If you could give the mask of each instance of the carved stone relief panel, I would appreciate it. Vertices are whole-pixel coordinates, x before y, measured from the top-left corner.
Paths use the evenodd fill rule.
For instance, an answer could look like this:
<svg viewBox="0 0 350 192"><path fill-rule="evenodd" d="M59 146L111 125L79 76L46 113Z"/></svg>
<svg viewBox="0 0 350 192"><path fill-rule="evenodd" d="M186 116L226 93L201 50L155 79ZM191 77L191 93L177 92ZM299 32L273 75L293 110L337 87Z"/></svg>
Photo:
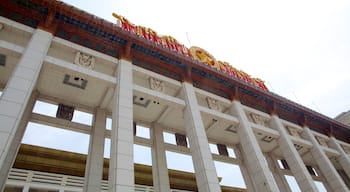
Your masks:
<svg viewBox="0 0 350 192"><path fill-rule="evenodd" d="M342 147L345 153L350 154L350 147L345 147L347 146L342 145Z"/></svg>
<svg viewBox="0 0 350 192"><path fill-rule="evenodd" d="M294 142L294 146L298 152L300 150L304 147L302 145L296 144Z"/></svg>
<svg viewBox="0 0 350 192"><path fill-rule="evenodd" d="M165 87L164 82L156 78L152 77L149 78L150 88L153 90L161 92L164 92Z"/></svg>
<svg viewBox="0 0 350 192"><path fill-rule="evenodd" d="M287 126L287 128L290 134L291 135L295 137L300 138L300 135L298 131L296 131L298 130L292 127Z"/></svg>
<svg viewBox="0 0 350 192"><path fill-rule="evenodd" d="M215 99L208 97L206 97L206 99L209 109L218 110L216 111L221 111L221 108L219 102Z"/></svg>
<svg viewBox="0 0 350 192"><path fill-rule="evenodd" d="M326 139L322 137L318 137L316 136L317 141L318 141L321 146L328 147L327 140Z"/></svg>
<svg viewBox="0 0 350 192"><path fill-rule="evenodd" d="M84 68L94 69L95 62L95 58L92 56L81 52L77 52L76 55L74 63L81 66L86 67Z"/></svg>
<svg viewBox="0 0 350 192"><path fill-rule="evenodd" d="M268 119L264 117L254 113L250 113L250 116L253 122L259 125L266 126L267 124Z"/></svg>

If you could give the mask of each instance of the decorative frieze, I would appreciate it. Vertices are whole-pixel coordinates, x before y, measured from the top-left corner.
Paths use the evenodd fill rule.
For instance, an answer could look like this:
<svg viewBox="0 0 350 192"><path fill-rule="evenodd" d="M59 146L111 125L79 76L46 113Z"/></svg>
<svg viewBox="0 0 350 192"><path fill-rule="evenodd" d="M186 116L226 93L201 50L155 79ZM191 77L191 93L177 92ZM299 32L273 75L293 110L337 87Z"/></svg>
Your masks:
<svg viewBox="0 0 350 192"><path fill-rule="evenodd" d="M350 154L350 147L349 147L342 145L341 145L345 153Z"/></svg>
<svg viewBox="0 0 350 192"><path fill-rule="evenodd" d="M215 99L208 97L206 97L206 99L209 109L212 109L217 111L221 111L221 108L218 101Z"/></svg>
<svg viewBox="0 0 350 192"><path fill-rule="evenodd" d="M250 113L250 116L253 122L259 125L266 126L268 119L260 115L254 113Z"/></svg>
<svg viewBox="0 0 350 192"><path fill-rule="evenodd" d="M300 135L298 131L296 131L298 130L292 127L288 126L286 127L290 134L291 135L295 137L300 138Z"/></svg>
<svg viewBox="0 0 350 192"><path fill-rule="evenodd" d="M95 58L92 56L81 52L77 52L76 55L74 62L76 64L86 68L93 69L94 69L95 63Z"/></svg>
<svg viewBox="0 0 350 192"><path fill-rule="evenodd" d="M317 141L318 141L321 146L328 147L328 144L326 139L325 138L316 136Z"/></svg>
<svg viewBox="0 0 350 192"><path fill-rule="evenodd" d="M153 90L161 92L164 92L165 88L164 82L156 78L152 77L149 78L150 88Z"/></svg>
<svg viewBox="0 0 350 192"><path fill-rule="evenodd" d="M72 120L74 112L74 107L65 105L63 104L59 104L58 107L58 109L56 113L56 117L62 119L64 119L70 121Z"/></svg>

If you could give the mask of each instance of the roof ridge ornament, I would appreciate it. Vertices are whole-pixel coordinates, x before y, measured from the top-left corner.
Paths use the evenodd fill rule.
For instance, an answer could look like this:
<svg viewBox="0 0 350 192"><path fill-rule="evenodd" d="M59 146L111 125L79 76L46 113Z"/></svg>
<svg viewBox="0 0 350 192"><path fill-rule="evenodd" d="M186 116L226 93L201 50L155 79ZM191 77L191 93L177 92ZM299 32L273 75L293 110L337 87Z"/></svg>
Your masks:
<svg viewBox="0 0 350 192"><path fill-rule="evenodd" d="M184 45L179 42L171 36L162 36L157 34L157 32L149 28L133 24L129 20L122 16L115 13L111 14L119 21L118 24L123 30L127 31L147 40L151 41L154 43L162 46L178 53L192 58L197 60L205 64L209 65L209 66L245 82L253 85L263 90L268 91L268 88L265 86L264 81L258 78L253 78L242 70L238 70L229 64L228 62L218 61L208 52L201 48L200 47L192 46L189 49Z"/></svg>

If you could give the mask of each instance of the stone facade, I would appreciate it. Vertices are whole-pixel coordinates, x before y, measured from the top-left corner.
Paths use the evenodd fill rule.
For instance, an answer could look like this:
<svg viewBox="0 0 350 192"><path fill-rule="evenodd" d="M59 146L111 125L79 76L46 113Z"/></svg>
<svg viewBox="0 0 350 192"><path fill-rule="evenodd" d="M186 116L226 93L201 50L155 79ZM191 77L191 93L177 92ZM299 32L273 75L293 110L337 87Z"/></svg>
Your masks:
<svg viewBox="0 0 350 192"><path fill-rule="evenodd" d="M5 66L0 66L0 83L3 94L0 98L0 190L14 186L19 187L25 192L35 189L62 191L114 191L134 192L139 183L135 182L134 143L152 148L152 184L144 183L151 191L176 191L171 188L205 192L253 191L266 192L291 191L284 176L294 176L300 189L304 191L318 191L314 181L321 182L328 191L349 191L350 166L349 153L350 145L348 140L350 136L348 127L315 113L275 95L234 78L230 79L199 62L184 58L164 47L153 47L144 39L138 38L116 26L96 18L58 1L34 1L38 4L22 4L17 1L3 0L0 5L21 16L14 18L13 14L4 11L0 21L2 28L0 32L0 53L6 56ZM46 185L45 181L39 182L29 182L13 179L13 164L28 122L33 122L90 135L90 141L84 174L80 176L81 184L77 186L69 186L58 184ZM166 150L192 156L194 174L190 184L174 185L169 177L173 173L168 170ZM247 189L230 189L221 185L214 161L239 166ZM47 102L58 106L57 117L32 112L36 101ZM89 125L72 121L73 115L78 109L93 114L93 123ZM103 155L105 138L111 139L110 159L108 170L103 171L104 164ZM137 125L147 126L150 130L150 138L141 138L135 135ZM163 132L175 133L177 144L164 143ZM210 143L218 146L218 155L211 152ZM106 129L106 121L108 117L112 119L111 130ZM40 7L48 6L49 13L42 13ZM326 123L321 125L311 122L316 119ZM234 157L228 153L228 148L234 149ZM277 166L282 159L284 167ZM178 172L177 176L189 176ZM30 13L22 10L33 9Z"/></svg>

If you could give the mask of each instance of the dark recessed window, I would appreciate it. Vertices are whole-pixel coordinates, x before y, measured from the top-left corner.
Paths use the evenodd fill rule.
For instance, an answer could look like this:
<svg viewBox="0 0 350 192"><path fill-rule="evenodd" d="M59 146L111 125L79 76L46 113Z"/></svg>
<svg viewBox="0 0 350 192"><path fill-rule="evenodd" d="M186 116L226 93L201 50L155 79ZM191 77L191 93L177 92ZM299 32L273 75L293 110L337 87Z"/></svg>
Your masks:
<svg viewBox="0 0 350 192"><path fill-rule="evenodd" d="M5 66L6 62L6 55L0 54L0 66Z"/></svg>

